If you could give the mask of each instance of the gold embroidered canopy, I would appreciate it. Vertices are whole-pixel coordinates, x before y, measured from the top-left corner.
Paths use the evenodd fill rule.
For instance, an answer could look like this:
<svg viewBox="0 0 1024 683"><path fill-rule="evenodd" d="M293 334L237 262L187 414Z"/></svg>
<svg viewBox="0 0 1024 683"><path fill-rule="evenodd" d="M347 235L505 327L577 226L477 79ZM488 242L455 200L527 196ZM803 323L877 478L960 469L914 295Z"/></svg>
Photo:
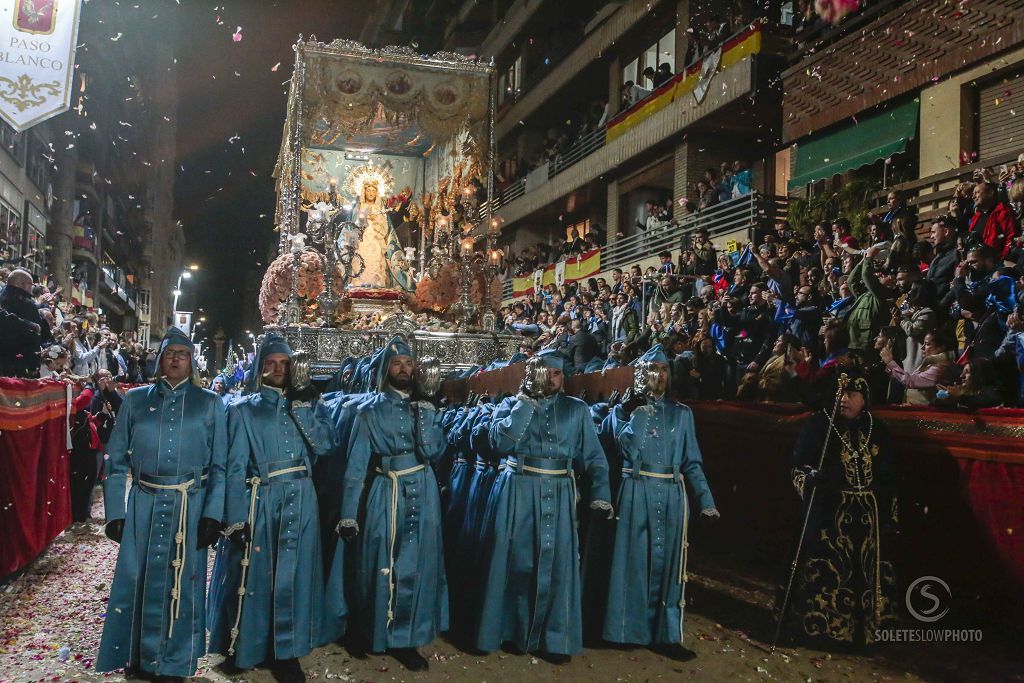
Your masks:
<svg viewBox="0 0 1024 683"><path fill-rule="evenodd" d="M490 173L493 161L492 147L494 67L452 52L423 56L408 47L368 48L354 41L336 40L326 45L311 38L295 43L296 63L290 86L288 109L281 151L275 171L278 194L277 221L281 234L281 246L284 251L287 235L298 231L303 151L311 149L343 151L347 155L396 155L420 160L433 167L428 172L438 183L457 174L476 177L490 190Z"/></svg>

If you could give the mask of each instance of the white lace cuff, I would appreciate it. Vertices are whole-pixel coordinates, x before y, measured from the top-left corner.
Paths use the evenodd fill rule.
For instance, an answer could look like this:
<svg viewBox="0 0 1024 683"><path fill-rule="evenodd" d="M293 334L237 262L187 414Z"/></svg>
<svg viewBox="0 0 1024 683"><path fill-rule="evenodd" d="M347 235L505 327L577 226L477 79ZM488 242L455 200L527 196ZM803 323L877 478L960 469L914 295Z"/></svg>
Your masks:
<svg viewBox="0 0 1024 683"><path fill-rule="evenodd" d="M234 533L244 528L245 523L235 523L225 528L221 531L221 535L226 538L230 537Z"/></svg>
<svg viewBox="0 0 1024 683"><path fill-rule="evenodd" d="M354 528L358 534L359 526L356 520L352 519L341 519L336 528L336 532L343 528Z"/></svg>
<svg viewBox="0 0 1024 683"><path fill-rule="evenodd" d="M526 403L531 405L535 408L539 407L539 404L537 400L523 392L519 392L516 396L518 400Z"/></svg>
<svg viewBox="0 0 1024 683"><path fill-rule="evenodd" d="M419 411L428 410L432 412L436 412L436 407L430 403L426 401L422 400L418 400L413 403Z"/></svg>
<svg viewBox="0 0 1024 683"><path fill-rule="evenodd" d="M610 502L602 500L595 500L590 503L590 509L603 511L607 512L607 518L612 519L614 515L613 507Z"/></svg>
<svg viewBox="0 0 1024 683"><path fill-rule="evenodd" d="M701 515L709 518L718 519L720 518L720 512L715 508L706 508L701 511Z"/></svg>

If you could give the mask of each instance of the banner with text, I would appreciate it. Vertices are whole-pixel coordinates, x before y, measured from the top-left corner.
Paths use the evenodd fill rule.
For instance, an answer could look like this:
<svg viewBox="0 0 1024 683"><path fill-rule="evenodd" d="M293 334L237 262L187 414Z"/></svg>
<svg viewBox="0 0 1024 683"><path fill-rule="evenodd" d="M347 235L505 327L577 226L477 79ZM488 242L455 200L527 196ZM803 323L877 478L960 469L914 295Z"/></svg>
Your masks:
<svg viewBox="0 0 1024 683"><path fill-rule="evenodd" d="M0 0L0 116L19 132L69 109L81 0Z"/></svg>

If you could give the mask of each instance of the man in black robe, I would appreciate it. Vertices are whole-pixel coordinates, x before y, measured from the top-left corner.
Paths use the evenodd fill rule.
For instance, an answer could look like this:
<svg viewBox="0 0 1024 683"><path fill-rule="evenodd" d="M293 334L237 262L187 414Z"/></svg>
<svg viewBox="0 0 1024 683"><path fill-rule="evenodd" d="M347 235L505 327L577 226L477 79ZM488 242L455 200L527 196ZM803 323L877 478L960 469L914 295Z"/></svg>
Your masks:
<svg viewBox="0 0 1024 683"><path fill-rule="evenodd" d="M894 626L897 619L898 592L893 562L897 521L893 455L887 427L869 411L869 392L866 379L859 377L848 380L837 393L839 401L834 417L827 409L814 412L803 425L793 453L791 473L794 487L803 500L801 520L808 519L799 549L795 572L786 577L791 581L787 611L781 615L785 627L798 640L817 645L843 645L859 648L873 643L878 629Z"/></svg>

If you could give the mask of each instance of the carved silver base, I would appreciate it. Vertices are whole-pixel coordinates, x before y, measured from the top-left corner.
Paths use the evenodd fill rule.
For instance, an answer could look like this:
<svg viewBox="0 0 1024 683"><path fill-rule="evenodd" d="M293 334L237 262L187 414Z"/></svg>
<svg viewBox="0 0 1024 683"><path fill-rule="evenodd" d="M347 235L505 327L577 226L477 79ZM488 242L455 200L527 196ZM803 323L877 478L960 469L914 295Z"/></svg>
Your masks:
<svg viewBox="0 0 1024 683"><path fill-rule="evenodd" d="M266 327L267 332L273 331L285 337L294 350L303 350L311 356L311 370L318 374L334 372L347 357L361 357L370 355L389 341L394 334L400 333L406 337L417 357L431 356L437 358L445 371L463 370L473 366L485 366L498 359L507 359L517 351L522 338L508 335L420 331L411 319L398 315L387 320L384 328L364 331L289 326L285 327Z"/></svg>

